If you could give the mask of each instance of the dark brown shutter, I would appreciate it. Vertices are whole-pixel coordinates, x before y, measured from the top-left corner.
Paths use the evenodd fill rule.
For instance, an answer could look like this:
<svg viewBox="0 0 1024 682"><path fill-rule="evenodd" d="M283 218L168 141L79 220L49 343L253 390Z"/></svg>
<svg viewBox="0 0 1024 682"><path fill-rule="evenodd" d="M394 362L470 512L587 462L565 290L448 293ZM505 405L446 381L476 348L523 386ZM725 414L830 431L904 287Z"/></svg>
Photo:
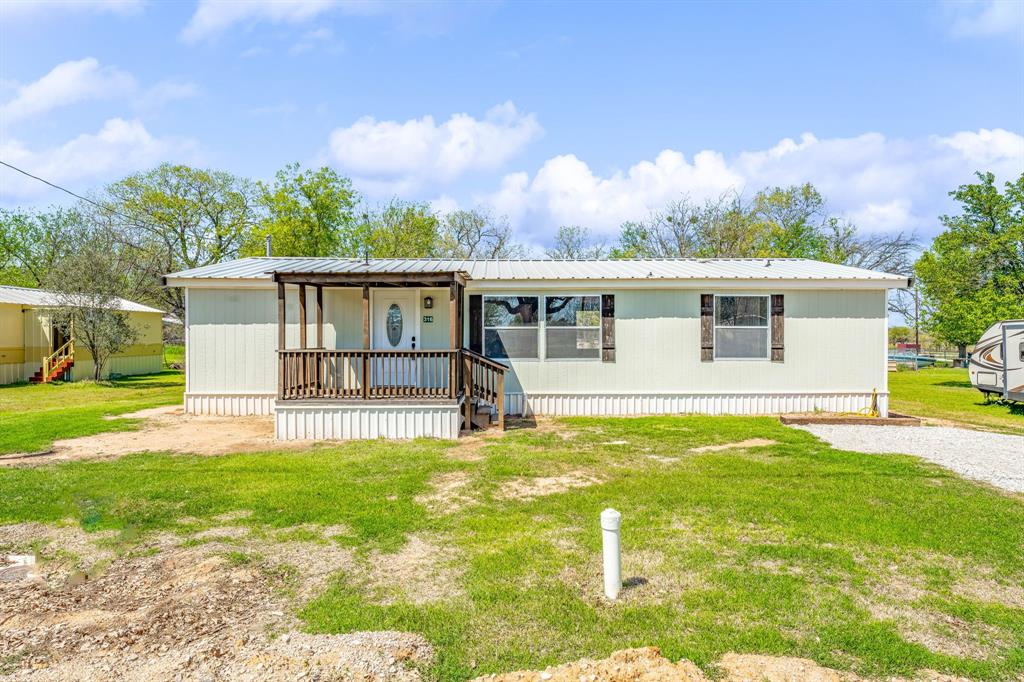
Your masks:
<svg viewBox="0 0 1024 682"><path fill-rule="evenodd" d="M601 357L603 362L615 362L615 299L614 295L601 295L601 343L602 353Z"/></svg>
<svg viewBox="0 0 1024 682"><path fill-rule="evenodd" d="M701 306L700 310L701 318L701 361L706 363L714 360L714 294L700 294L700 300Z"/></svg>
<svg viewBox="0 0 1024 682"><path fill-rule="evenodd" d="M771 295L771 361L776 362L784 362L784 296L780 294Z"/></svg>
<svg viewBox="0 0 1024 682"><path fill-rule="evenodd" d="M483 324L482 295L469 295L469 350L482 354L482 330Z"/></svg>

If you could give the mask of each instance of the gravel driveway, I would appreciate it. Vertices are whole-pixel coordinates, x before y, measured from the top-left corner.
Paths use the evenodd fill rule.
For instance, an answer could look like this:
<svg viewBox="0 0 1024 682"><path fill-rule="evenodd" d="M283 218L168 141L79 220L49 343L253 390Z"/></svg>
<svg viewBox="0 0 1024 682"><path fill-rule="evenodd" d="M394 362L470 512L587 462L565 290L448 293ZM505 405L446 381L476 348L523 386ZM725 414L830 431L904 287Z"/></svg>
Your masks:
<svg viewBox="0 0 1024 682"><path fill-rule="evenodd" d="M896 426L826 425L816 424L795 426L823 439L838 449L868 453L898 453L914 455L954 471L968 478L987 482L1009 491L1024 492L1024 436L1000 434L952 427L936 427L924 426L914 427Z"/></svg>

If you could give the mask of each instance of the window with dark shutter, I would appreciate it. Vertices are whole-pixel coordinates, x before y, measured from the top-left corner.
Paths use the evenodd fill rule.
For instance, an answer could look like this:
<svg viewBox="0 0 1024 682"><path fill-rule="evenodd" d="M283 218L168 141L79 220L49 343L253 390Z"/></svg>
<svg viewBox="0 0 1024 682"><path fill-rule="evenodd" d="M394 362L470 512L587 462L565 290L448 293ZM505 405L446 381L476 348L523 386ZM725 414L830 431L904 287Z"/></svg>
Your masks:
<svg viewBox="0 0 1024 682"><path fill-rule="evenodd" d="M714 358L714 294L700 294L700 314L701 326L700 330L701 354L701 362L711 362Z"/></svg>
<svg viewBox="0 0 1024 682"><path fill-rule="evenodd" d="M474 352L482 354L483 347L482 340L483 322L482 299L482 295L469 295L469 349Z"/></svg>
<svg viewBox="0 0 1024 682"><path fill-rule="evenodd" d="M616 357L615 344L615 299L614 295L601 295L601 346L602 350L601 355L603 362L615 362Z"/></svg>
<svg viewBox="0 0 1024 682"><path fill-rule="evenodd" d="M776 362L784 362L784 294L771 295L771 361Z"/></svg>

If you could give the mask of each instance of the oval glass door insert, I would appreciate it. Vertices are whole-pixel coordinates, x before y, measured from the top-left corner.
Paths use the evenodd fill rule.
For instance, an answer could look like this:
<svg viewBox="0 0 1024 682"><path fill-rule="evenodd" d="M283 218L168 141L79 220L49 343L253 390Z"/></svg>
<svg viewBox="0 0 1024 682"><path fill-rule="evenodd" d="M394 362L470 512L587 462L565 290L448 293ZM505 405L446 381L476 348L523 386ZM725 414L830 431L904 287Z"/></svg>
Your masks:
<svg viewBox="0 0 1024 682"><path fill-rule="evenodd" d="M401 343L403 328L403 320L401 308L397 303L392 303L388 309L386 319L386 329L388 340L392 347L396 347Z"/></svg>

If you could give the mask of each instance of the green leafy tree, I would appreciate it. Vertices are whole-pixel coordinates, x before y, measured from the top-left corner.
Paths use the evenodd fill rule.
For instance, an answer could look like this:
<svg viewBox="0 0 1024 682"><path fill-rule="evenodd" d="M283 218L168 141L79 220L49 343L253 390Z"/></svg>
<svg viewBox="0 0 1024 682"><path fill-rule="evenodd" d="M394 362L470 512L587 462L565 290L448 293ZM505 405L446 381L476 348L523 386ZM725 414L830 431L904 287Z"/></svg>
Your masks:
<svg viewBox="0 0 1024 682"><path fill-rule="evenodd" d="M0 210L0 284L34 287L39 287L53 269L67 254L76 235L83 225L81 213L76 209L55 207L47 211Z"/></svg>
<svg viewBox="0 0 1024 682"><path fill-rule="evenodd" d="M961 204L961 214L952 216L944 215L940 219L945 229L917 262L915 269L924 299L926 328L940 339L959 346L974 343L988 326L1001 319L1024 318L1024 173L1015 181L1005 183L1001 193L992 173L977 173L978 183L962 185L949 194Z"/></svg>
<svg viewBox="0 0 1024 682"><path fill-rule="evenodd" d="M132 325L128 314L121 309L120 293L126 288L126 277L136 266L135 260L137 253L133 248L126 246L109 230L97 230L87 233L79 233L71 250L61 261L60 267L51 270L44 283L47 289L53 292L55 307L53 313L54 322L67 334L74 337L77 346L85 348L93 358L93 380L101 379L110 357L130 346L139 336L138 330Z"/></svg>
<svg viewBox="0 0 1024 682"><path fill-rule="evenodd" d="M158 277L162 274L211 264L237 257L242 246L251 240L252 231L260 220L259 188L250 181L225 172L193 168L188 166L164 164L148 171L134 174L107 187L103 200L111 210L94 221L109 220L116 225L122 240L140 250L147 257L139 263L147 268L150 287L148 298L159 302L163 308L184 319L184 293L179 288L163 288Z"/></svg>
<svg viewBox="0 0 1024 682"><path fill-rule="evenodd" d="M353 233L353 238L344 245L344 256L357 257L367 254L374 258L419 258L436 256L441 246L440 222L427 203L406 202L396 199L392 200L371 213L364 214L362 222Z"/></svg>
<svg viewBox="0 0 1024 682"><path fill-rule="evenodd" d="M271 237L273 256L334 256L345 250L345 243L351 239L358 225L355 210L359 197L348 179L327 166L314 170L303 170L297 162L278 171L273 185L259 184L260 202L264 212L258 226L248 236L247 240L240 250L240 255L264 255L266 238Z"/></svg>

